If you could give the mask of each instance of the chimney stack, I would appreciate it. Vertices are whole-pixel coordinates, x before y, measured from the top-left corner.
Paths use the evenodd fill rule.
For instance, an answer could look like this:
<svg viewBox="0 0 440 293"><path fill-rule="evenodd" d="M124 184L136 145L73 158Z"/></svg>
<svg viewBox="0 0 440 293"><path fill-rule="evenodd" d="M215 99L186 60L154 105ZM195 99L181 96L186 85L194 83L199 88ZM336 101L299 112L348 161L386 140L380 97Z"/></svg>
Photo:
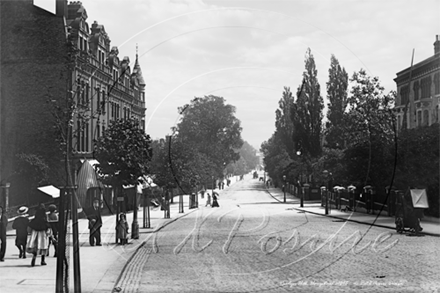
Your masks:
<svg viewBox="0 0 440 293"><path fill-rule="evenodd" d="M435 55L440 53L440 36L438 35L436 35L436 41L434 43L434 49Z"/></svg>
<svg viewBox="0 0 440 293"><path fill-rule="evenodd" d="M56 15L60 17L67 17L67 0L56 0Z"/></svg>

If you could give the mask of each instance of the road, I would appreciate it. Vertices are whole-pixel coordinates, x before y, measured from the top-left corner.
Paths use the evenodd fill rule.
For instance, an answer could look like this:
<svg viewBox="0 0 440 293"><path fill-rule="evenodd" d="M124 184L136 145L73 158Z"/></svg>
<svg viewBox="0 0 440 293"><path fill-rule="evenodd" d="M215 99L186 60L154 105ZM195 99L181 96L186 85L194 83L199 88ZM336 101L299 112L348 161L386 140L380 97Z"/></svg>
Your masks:
<svg viewBox="0 0 440 293"><path fill-rule="evenodd" d="M440 267L440 239L435 237L409 237L388 229L363 225L300 212L285 204L276 202L263 188L262 182L249 179L236 183L222 193L219 200L220 208L200 206L198 210L152 234L128 262L118 282L122 292L351 292L436 292Z"/></svg>

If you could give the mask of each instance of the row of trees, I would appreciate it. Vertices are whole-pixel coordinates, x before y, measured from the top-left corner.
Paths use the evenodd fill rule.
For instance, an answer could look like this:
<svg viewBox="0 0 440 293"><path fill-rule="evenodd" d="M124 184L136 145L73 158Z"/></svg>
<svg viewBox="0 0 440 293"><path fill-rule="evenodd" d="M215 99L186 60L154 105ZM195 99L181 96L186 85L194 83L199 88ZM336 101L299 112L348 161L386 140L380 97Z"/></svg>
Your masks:
<svg viewBox="0 0 440 293"><path fill-rule="evenodd" d="M396 95L395 91L385 94L378 78L369 76L363 69L353 73L350 78L335 56L331 56L328 80L326 84L328 103L327 120L323 122L323 113L324 103L320 91L320 85L317 79L317 71L311 50L308 49L305 56L305 68L302 81L294 95L289 88L285 87L276 112L275 131L271 137L261 145L261 150L264 154L265 167L268 174L276 183L281 181L282 176L286 175L288 181L297 183L303 174L301 182L308 181L316 185L324 184L323 169L332 172L334 184L344 186L351 184L357 186L359 191L363 186L370 185L375 187L378 194L385 196L385 187L392 185L401 190L406 190L410 187L427 187L430 204L429 214L438 216L439 204L439 171L438 164L439 142L439 124L408 130L404 129L397 133L393 108Z"/></svg>
<svg viewBox="0 0 440 293"><path fill-rule="evenodd" d="M98 172L102 181L115 187L132 184L136 184L142 175L149 175L158 186L166 188L179 188L186 193L190 193L195 185L204 185L209 189L214 179L221 179L230 174L243 174L255 168L259 162L255 149L242 139L240 122L235 116L235 107L225 103L224 98L215 96L206 96L201 98L195 98L188 104L178 108L181 119L177 125L172 128L173 134L163 139L152 141L149 136L140 129L135 120L128 119L114 121L101 137L95 142L94 157L100 162L97 166Z"/></svg>

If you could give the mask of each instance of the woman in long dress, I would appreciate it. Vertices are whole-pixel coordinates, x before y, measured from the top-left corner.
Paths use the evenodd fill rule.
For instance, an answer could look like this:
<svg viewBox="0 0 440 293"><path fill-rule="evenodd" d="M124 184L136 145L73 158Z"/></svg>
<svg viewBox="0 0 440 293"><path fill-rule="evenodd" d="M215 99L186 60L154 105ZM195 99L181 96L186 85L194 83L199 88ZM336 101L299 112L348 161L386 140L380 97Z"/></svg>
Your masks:
<svg viewBox="0 0 440 293"><path fill-rule="evenodd" d="M218 200L218 195L217 193L213 193L212 197L213 201L212 203L212 207L219 207Z"/></svg>
<svg viewBox="0 0 440 293"><path fill-rule="evenodd" d="M28 241L27 248L27 252L33 254L31 266L35 266L35 263L37 255L41 255L41 265L46 265L45 258L49 244L49 237L51 233L50 225L47 220L46 212L44 208L39 208L36 213L34 219L30 221L29 226L31 229L31 234Z"/></svg>

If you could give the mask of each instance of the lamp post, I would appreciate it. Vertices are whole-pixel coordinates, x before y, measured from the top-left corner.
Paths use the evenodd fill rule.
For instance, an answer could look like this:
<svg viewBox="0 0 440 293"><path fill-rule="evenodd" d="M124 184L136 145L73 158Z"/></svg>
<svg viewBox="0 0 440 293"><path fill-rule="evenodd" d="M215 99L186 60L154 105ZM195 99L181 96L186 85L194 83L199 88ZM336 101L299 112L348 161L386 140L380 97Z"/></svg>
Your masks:
<svg viewBox="0 0 440 293"><path fill-rule="evenodd" d="M283 175L283 179L284 183L283 187L284 195L284 203L286 203L286 187L287 189L286 182L286 175Z"/></svg>
<svg viewBox="0 0 440 293"><path fill-rule="evenodd" d="M328 201L330 186L330 178L332 174L327 170L324 170L323 173L324 177L326 181L326 190L325 207L325 213L327 216L329 212L328 205Z"/></svg>
<svg viewBox="0 0 440 293"><path fill-rule="evenodd" d="M299 185L300 201L300 207L303 207L304 195L304 193L302 189L302 182L301 182L303 170L303 165L301 164L300 180L298 180ZM301 150L299 150L296 152L297 156L301 156Z"/></svg>
<svg viewBox="0 0 440 293"><path fill-rule="evenodd" d="M215 186L214 180L214 176L212 176L212 196L214 193L214 184Z"/></svg>

